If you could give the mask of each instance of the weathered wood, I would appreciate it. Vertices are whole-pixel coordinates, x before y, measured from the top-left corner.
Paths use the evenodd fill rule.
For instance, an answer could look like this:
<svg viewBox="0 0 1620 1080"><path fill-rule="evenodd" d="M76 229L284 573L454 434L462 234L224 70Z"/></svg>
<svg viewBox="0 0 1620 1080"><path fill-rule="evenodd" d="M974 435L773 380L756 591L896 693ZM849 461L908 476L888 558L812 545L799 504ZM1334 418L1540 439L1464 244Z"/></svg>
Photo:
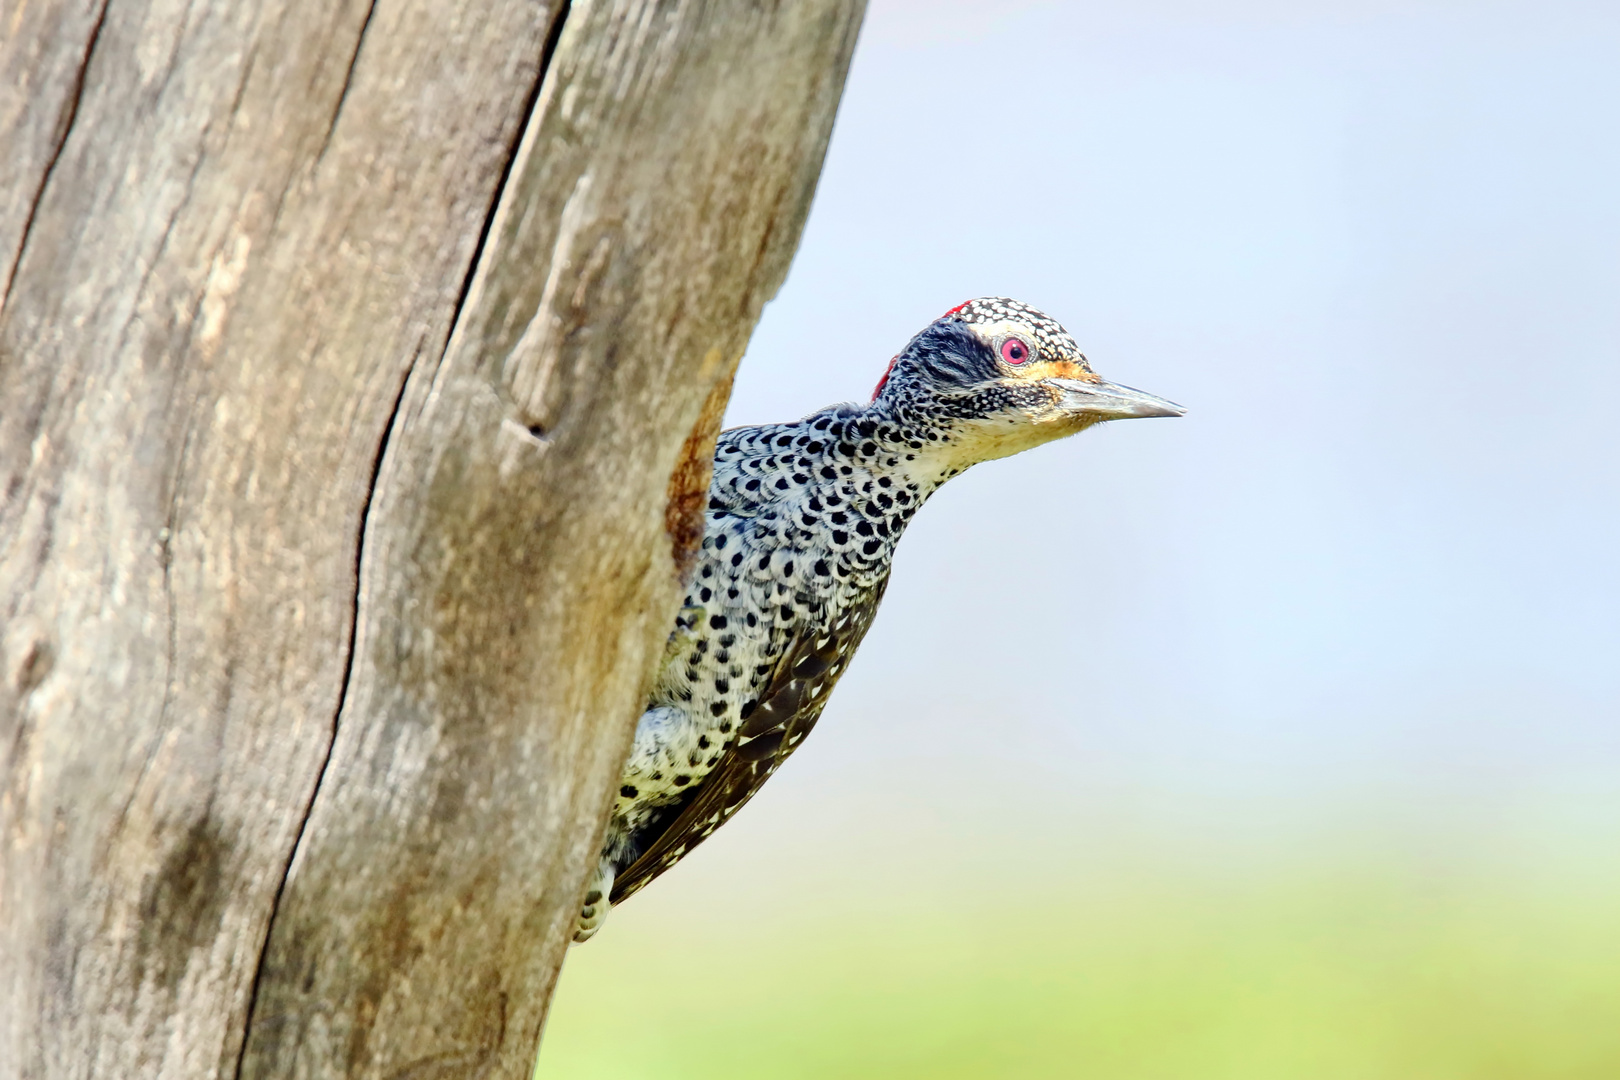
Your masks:
<svg viewBox="0 0 1620 1080"><path fill-rule="evenodd" d="M526 1076L597 835L650 668L676 602L678 550L730 375L760 308L782 279L808 205L861 13L860 0L546 3L513 0L80 4L34 0L2 13L0 129L0 554L0 1076Z"/></svg>

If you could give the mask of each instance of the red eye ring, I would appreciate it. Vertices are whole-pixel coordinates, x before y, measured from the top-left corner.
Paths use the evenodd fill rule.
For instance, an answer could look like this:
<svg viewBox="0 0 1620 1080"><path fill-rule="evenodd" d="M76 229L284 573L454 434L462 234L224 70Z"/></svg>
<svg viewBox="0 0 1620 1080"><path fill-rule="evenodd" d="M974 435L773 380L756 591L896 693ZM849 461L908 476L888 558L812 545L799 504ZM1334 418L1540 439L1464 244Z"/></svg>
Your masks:
<svg viewBox="0 0 1620 1080"><path fill-rule="evenodd" d="M1030 350L1022 339L1015 337L1010 337L1002 342L999 351L1002 360L1009 365L1016 366L1026 363L1030 357Z"/></svg>

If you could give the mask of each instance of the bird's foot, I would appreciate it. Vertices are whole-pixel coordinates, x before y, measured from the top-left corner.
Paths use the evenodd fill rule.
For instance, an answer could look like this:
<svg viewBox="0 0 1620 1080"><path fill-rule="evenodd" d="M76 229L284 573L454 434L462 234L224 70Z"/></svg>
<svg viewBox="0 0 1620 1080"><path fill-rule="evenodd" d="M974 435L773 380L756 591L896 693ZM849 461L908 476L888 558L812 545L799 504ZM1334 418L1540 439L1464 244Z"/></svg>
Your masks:
<svg viewBox="0 0 1620 1080"><path fill-rule="evenodd" d="M574 943L581 943L590 939L604 923L611 906L609 899L616 868L604 859L599 864L591 879L586 891L583 904L573 937Z"/></svg>

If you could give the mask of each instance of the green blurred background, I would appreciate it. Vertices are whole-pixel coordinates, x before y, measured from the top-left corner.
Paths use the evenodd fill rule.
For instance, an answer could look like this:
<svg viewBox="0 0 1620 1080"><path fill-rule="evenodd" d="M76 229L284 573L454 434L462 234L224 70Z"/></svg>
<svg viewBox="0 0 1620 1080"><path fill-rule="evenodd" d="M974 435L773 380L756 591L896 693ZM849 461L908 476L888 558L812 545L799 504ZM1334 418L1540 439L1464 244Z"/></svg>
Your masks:
<svg viewBox="0 0 1620 1080"><path fill-rule="evenodd" d="M691 904L624 914L613 943L597 955L571 956L542 1055L540 1075L590 1078L1055 1077L1366 1080L1370 1078L1611 1078L1620 1073L1620 947L1615 888L1549 889L1490 874L1424 876L1351 867L1337 858L1328 867L1296 867L1224 882L1184 873L1074 883L1019 900L1016 909L985 880L947 894L859 896L863 884L814 906L780 896L781 909L710 924L713 909Z"/></svg>
<svg viewBox="0 0 1620 1080"><path fill-rule="evenodd" d="M973 295L1012 294L1062 318L1104 375L1187 404L1184 420L1121 424L970 472L935 497L902 544L884 610L813 737L737 819L569 954L538 1067L541 1078L826 1077L1085 1077L1100 1080L1613 1080L1620 1077L1620 220L1620 6L1513 0L1143 0L1135 4L874 0L800 256L743 362L730 422L769 422L868 394L890 355L939 312Z"/></svg>

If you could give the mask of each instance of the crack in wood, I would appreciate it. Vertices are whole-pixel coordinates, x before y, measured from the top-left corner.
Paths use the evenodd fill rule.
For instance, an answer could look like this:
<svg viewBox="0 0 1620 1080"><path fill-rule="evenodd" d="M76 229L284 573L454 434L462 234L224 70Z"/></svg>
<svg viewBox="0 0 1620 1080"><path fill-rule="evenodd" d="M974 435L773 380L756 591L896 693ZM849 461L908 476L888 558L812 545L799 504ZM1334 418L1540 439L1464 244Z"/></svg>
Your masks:
<svg viewBox="0 0 1620 1080"><path fill-rule="evenodd" d="M0 290L0 314L3 314L10 298L12 285L25 255L37 214L78 116L78 110L85 87L88 69L98 44L105 21L110 0L103 0L80 63L72 91L67 100L59 125L60 132L27 212L15 255Z"/></svg>
<svg viewBox="0 0 1620 1080"><path fill-rule="evenodd" d="M115 830L121 830L130 819L132 808L155 764L169 721L174 700L176 664L179 653L179 617L172 576L173 547L178 529L179 498L195 433L193 400L187 404L181 447L170 483L163 524L158 535L161 583L166 631L164 680L157 720L142 759L142 765L117 814Z"/></svg>
<svg viewBox="0 0 1620 1080"><path fill-rule="evenodd" d="M473 282L476 276L523 140L530 125L560 40L564 26L571 12L572 0L562 0L554 16L543 45L535 78L509 146L498 183L495 188L458 296L453 309L440 363L455 338Z"/></svg>
<svg viewBox="0 0 1620 1080"><path fill-rule="evenodd" d="M361 24L337 100L311 170L318 169L332 141L336 127L350 92L358 60L374 15L376 10L376 0L371 0Z"/></svg>
<svg viewBox="0 0 1620 1080"><path fill-rule="evenodd" d="M346 700L355 664L360 612L360 600L366 531L384 461L402 417L403 406L411 375L422 355L424 342L419 341L401 378L372 466L358 521L354 563L354 584L347 651L325 753L303 812L272 900L250 986L234 1076L239 1078L245 1063L271 939L292 866L305 839L310 819L328 773L337 740L337 728Z"/></svg>

